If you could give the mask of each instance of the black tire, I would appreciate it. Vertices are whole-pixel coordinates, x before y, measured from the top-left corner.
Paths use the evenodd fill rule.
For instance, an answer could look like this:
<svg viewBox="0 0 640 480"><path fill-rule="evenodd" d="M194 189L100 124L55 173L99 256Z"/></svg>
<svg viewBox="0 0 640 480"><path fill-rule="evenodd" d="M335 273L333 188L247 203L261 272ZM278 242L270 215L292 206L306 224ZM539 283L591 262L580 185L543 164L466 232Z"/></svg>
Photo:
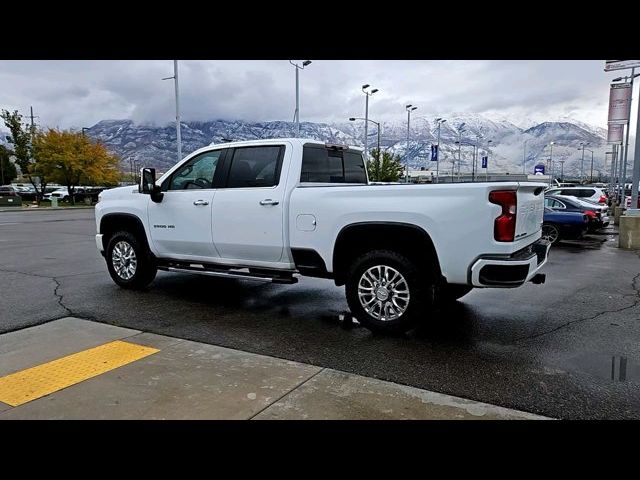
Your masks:
<svg viewBox="0 0 640 480"><path fill-rule="evenodd" d="M422 269L408 258L400 253L388 250L375 250L366 253L355 259L348 270L346 285L346 295L348 304L352 313L362 325L374 332L383 333L401 333L413 329L433 307L433 293L434 277L433 272ZM393 289L390 293L384 286L382 294L386 291L392 300L386 300L383 305L389 304L387 313L382 314L383 307L371 307L378 310L377 317L375 310L370 314L361 303L358 288L361 279L374 287L370 280L364 280L364 276L367 271L375 266L382 266L387 267L387 272L396 271L402 276L409 293L407 302L396 296ZM371 293L372 304L380 304L377 296ZM404 291L405 287L400 285L401 281L393 285ZM394 304L405 308L400 314L400 308L395 309ZM368 297L362 300L367 302Z"/></svg>
<svg viewBox="0 0 640 480"><path fill-rule="evenodd" d="M470 292L473 288L472 286L455 284L445 284L440 287L438 299L441 304L447 304L452 303L459 299Z"/></svg>
<svg viewBox="0 0 640 480"><path fill-rule="evenodd" d="M552 245L557 243L561 239L560 230L555 224L549 223L543 223L542 230L542 238L549 241Z"/></svg>
<svg viewBox="0 0 640 480"><path fill-rule="evenodd" d="M112 235L108 243L105 256L110 276L116 284L123 288L130 289L142 289L148 286L153 280L157 273L157 269L152 257L145 243L137 238L137 236L127 231L120 231ZM120 243L120 247L127 245L131 247L135 255L135 267L132 273L130 269L124 276L118 273L114 264L114 250ZM125 278L130 274L130 278Z"/></svg>

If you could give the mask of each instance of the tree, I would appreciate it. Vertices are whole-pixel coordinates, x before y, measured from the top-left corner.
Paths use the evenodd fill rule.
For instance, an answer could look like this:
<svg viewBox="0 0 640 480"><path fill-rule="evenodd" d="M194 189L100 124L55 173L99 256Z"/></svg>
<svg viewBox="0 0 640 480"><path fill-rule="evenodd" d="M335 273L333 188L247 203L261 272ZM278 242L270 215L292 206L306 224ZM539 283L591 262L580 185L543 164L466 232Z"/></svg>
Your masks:
<svg viewBox="0 0 640 480"><path fill-rule="evenodd" d="M35 189L37 198L39 203L44 195L47 182L45 172L39 169L33 154L32 142L36 132L36 127L22 123L22 116L18 111L10 112L6 110L2 110L0 116L4 121L5 125L9 130L10 135L6 138L12 146L11 154L15 156L15 162L20 167L22 174L26 176ZM39 179L39 185L36 181L37 176Z"/></svg>
<svg viewBox="0 0 640 480"><path fill-rule="evenodd" d="M391 153L386 151L382 152L382 158L380 158L380 153L376 148L371 151L372 160L367 163L367 168L370 181L383 182L394 182L399 180L403 173L403 166L401 162L400 157Z"/></svg>
<svg viewBox="0 0 640 480"><path fill-rule="evenodd" d="M10 184L12 180L17 177L17 172L14 164L10 162L11 151L2 145L0 145L0 185Z"/></svg>
<svg viewBox="0 0 640 480"><path fill-rule="evenodd" d="M121 175L118 170L119 158L111 154L102 143L94 141L80 133L54 129L49 129L45 132L37 133L34 139L34 153L40 169L47 172L48 178L66 186L68 190L71 202L75 203L74 197L76 188L80 183L93 184L115 184Z"/></svg>

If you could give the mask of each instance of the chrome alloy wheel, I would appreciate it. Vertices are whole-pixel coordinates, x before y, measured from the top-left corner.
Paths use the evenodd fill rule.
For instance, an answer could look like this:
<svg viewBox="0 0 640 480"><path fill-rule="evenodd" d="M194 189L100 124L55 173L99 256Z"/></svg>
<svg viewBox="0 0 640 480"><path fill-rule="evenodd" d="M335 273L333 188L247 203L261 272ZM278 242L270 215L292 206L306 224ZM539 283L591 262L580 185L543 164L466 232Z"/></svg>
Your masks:
<svg viewBox="0 0 640 480"><path fill-rule="evenodd" d="M127 241L119 241L112 250L112 264L114 269L118 276L124 280L129 280L135 275L137 266L137 258L133 248Z"/></svg>
<svg viewBox="0 0 640 480"><path fill-rule="evenodd" d="M390 321L399 318L406 310L409 304L410 296L408 285L404 277L395 269L391 267L383 265L379 265L370 268L363 273L358 284L358 294L359 300L364 310L375 319L382 321Z"/></svg>
<svg viewBox="0 0 640 480"><path fill-rule="evenodd" d="M550 225L543 225L542 227L541 238L547 241L552 244L558 240L559 234L557 227Z"/></svg>

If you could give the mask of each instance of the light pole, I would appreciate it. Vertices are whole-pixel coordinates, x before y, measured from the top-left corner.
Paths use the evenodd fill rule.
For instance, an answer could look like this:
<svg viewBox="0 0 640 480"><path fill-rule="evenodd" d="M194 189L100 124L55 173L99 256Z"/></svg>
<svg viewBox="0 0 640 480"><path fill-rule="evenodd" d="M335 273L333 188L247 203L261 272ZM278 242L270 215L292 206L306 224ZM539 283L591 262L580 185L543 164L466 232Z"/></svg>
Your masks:
<svg viewBox="0 0 640 480"><path fill-rule="evenodd" d="M175 94L176 116L176 124L177 146L178 163L182 158L181 135L180 105L179 107L179 90L178 67L178 61L174 59L174 75L170 77L163 78L162 80L174 79Z"/></svg>
<svg viewBox="0 0 640 480"><path fill-rule="evenodd" d="M85 131L90 129L90 127L83 127L81 128L82 132L82 136L85 137Z"/></svg>
<svg viewBox="0 0 640 480"><path fill-rule="evenodd" d="M367 118L357 117L350 117L348 121L364 120L366 125L370 122L376 125L377 127L377 149L379 158L381 159L381 124L372 120ZM366 157L365 159L365 165L366 163Z"/></svg>
<svg viewBox="0 0 640 480"><path fill-rule="evenodd" d="M626 137L624 147L624 157L620 159L620 178L619 183L622 182L622 201L624 201L624 186L626 182L627 160L628 156L629 144L630 118L626 125ZM637 206L638 189L637 181L636 175L632 174L632 208L636 210ZM625 81L629 80L632 93L633 91L634 79L640 75L640 74L635 74L635 68L632 68L630 76L620 77L613 79L612 82ZM638 163L639 153L637 147L640 146L640 141L637 134L640 130L636 124L636 147L633 173L639 172L636 165ZM640 107L638 110L638 119L640 122ZM629 110L631 113L631 104Z"/></svg>
<svg viewBox="0 0 640 480"><path fill-rule="evenodd" d="M565 160L560 160L559 162L561 165L561 179L564 183L564 181L563 166L565 162Z"/></svg>
<svg viewBox="0 0 640 480"><path fill-rule="evenodd" d="M441 118L437 118L436 120L438 127L437 141L436 154L436 159L437 163L436 168L436 183L440 182L439 181L439 167L440 147L440 143L441 127L442 123L444 123L448 120Z"/></svg>
<svg viewBox="0 0 640 480"><path fill-rule="evenodd" d="M303 70L304 68L312 63L312 61L308 60L303 61L301 66L289 60L289 63L295 67L296 79L296 107L294 115L294 120L296 123L296 137L300 137L299 102L299 70Z"/></svg>
<svg viewBox="0 0 640 480"><path fill-rule="evenodd" d="M369 83L362 86L362 91L365 95L366 99L365 104L365 116L364 149L365 163L368 157L368 111L369 97L380 90L374 89L367 91L370 87Z"/></svg>
<svg viewBox="0 0 640 480"><path fill-rule="evenodd" d="M552 141L549 145L550 145L550 149L549 166L549 172L550 176L549 180L549 184L550 188L552 186L553 176L553 162L552 158L553 146L556 143Z"/></svg>
<svg viewBox="0 0 640 480"><path fill-rule="evenodd" d="M417 109L419 107L409 104L405 106L407 113L407 145L405 158L406 166L406 179L405 183L409 183L409 152L410 130L410 120L411 112Z"/></svg>
<svg viewBox="0 0 640 480"><path fill-rule="evenodd" d="M583 179L584 181L584 154L586 145L589 145L589 143L587 143L581 142L580 144L582 148L581 168L580 178L582 183Z"/></svg>
<svg viewBox="0 0 640 480"><path fill-rule="evenodd" d="M464 127L466 123L464 122L457 126L458 136L458 147L458 161L459 167L458 167L460 170L461 156L461 138L462 134L465 130Z"/></svg>
<svg viewBox="0 0 640 480"><path fill-rule="evenodd" d="M484 137L480 134L476 134L476 141L474 145L474 149L472 163L472 182L476 181L475 180L476 173L477 169L477 159L479 151L478 149L479 145L479 139Z"/></svg>
<svg viewBox="0 0 640 480"><path fill-rule="evenodd" d="M590 179L590 183L594 182L593 181L593 159L594 151L590 149L586 149L584 145L588 145L588 143L586 144L581 143L582 147L582 160L581 171L585 170L584 169L583 163L584 165L584 151L586 150L590 152L591 152L591 162ZM581 180L585 180L583 178L583 174L581 174Z"/></svg>
<svg viewBox="0 0 640 480"><path fill-rule="evenodd" d="M524 141L523 150L523 175L526 175L526 145L528 140L526 140Z"/></svg>

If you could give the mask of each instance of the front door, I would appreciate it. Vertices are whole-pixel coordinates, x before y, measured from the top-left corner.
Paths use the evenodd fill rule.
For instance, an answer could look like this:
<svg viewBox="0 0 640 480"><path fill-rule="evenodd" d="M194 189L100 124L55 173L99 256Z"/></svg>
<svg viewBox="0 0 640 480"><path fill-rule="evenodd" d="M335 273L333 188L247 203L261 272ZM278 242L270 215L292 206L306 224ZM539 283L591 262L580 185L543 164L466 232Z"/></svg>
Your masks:
<svg viewBox="0 0 640 480"><path fill-rule="evenodd" d="M152 241L160 256L179 259L210 259L218 256L213 243L211 224L212 205L216 191L213 187L213 180L216 169L220 162L224 150L215 150L199 154L186 162L172 174L166 186L163 199L160 203L149 202L148 214Z"/></svg>
<svg viewBox="0 0 640 480"><path fill-rule="evenodd" d="M264 262L271 263L281 261L284 247L283 226L284 198L286 175L281 173L285 150L285 145L266 145L255 147L241 147L230 150L225 163L227 172L225 185L216 191L212 210L213 222L212 227L214 244L221 257L243 263Z"/></svg>

